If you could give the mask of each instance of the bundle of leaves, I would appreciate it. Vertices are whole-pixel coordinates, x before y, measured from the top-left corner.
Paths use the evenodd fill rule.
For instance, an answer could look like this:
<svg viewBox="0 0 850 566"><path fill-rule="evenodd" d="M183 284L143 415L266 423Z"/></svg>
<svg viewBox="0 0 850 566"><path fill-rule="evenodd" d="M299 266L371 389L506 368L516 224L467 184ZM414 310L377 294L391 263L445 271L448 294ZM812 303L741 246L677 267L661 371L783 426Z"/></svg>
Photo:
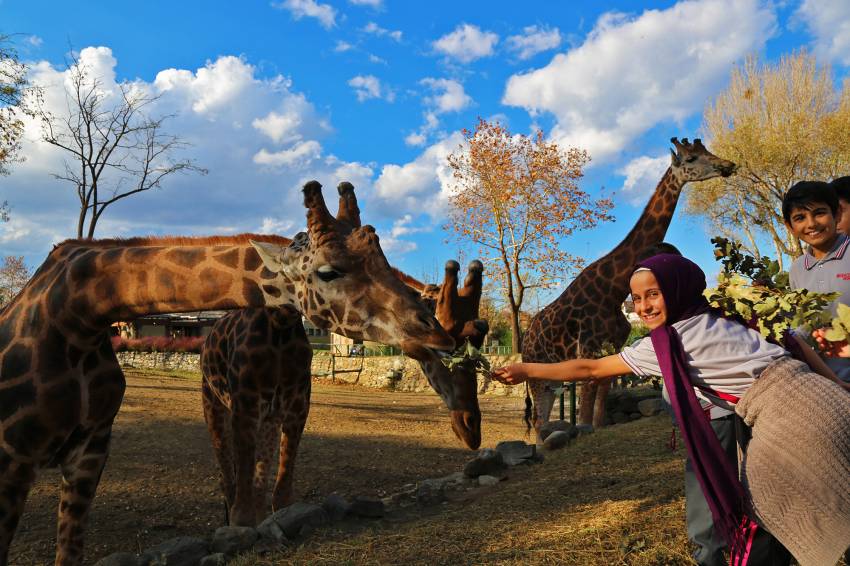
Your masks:
<svg viewBox="0 0 850 566"><path fill-rule="evenodd" d="M787 329L803 329L807 338L813 329L829 325L831 318L825 310L839 293L818 293L801 289L793 290L789 288L788 272L780 270L778 262L765 256L756 258L743 252L741 244L717 237L711 240L715 247L715 258L723 264L723 270L717 277L718 287L705 290L705 294L710 304L729 314L738 315L746 321L750 321L764 337L780 341Z"/></svg>
<svg viewBox="0 0 850 566"><path fill-rule="evenodd" d="M200 353L202 349L205 339L202 337L181 337L177 338L165 337L148 337L137 339L127 339L116 336L111 338L113 350L117 352L125 351L140 352L171 352Z"/></svg>
<svg viewBox="0 0 850 566"><path fill-rule="evenodd" d="M472 345L468 340L466 340L452 352L451 355L442 359L443 364L451 371L458 369L468 372L479 372L483 374L489 373L490 369L490 363L477 347Z"/></svg>
<svg viewBox="0 0 850 566"><path fill-rule="evenodd" d="M824 335L825 339L831 342L845 342L850 341L850 307L840 302L837 308L837 317L832 320L831 325L827 329Z"/></svg>

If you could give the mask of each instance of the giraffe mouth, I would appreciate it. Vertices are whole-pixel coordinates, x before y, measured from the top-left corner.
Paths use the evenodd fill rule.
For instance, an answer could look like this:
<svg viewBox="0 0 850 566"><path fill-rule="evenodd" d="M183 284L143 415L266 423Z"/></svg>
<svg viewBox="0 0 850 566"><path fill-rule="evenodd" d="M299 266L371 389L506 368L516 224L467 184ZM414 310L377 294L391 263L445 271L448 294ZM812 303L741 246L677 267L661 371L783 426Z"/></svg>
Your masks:
<svg viewBox="0 0 850 566"><path fill-rule="evenodd" d="M457 437L471 450L476 450L480 447L481 441L481 415L479 411L473 411L451 410L451 416L452 428Z"/></svg>

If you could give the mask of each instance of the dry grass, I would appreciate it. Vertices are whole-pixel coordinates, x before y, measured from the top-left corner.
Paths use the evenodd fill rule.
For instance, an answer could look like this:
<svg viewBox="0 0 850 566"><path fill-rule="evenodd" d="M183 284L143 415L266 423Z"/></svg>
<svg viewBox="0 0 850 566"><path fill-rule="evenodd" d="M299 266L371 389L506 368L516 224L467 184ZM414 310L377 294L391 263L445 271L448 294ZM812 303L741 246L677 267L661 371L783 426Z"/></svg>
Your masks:
<svg viewBox="0 0 850 566"><path fill-rule="evenodd" d="M670 424L664 416L605 429L579 440L567 450L548 454L544 465L513 470L509 479L470 501L448 504L440 513L397 524L376 521L353 533L331 528L315 533L300 546L267 556L247 555L234 562L233 566L292 564L408 564L535 564L606 565L624 564L638 566L677 564L692 564L685 534L681 452L674 454L664 445Z"/></svg>

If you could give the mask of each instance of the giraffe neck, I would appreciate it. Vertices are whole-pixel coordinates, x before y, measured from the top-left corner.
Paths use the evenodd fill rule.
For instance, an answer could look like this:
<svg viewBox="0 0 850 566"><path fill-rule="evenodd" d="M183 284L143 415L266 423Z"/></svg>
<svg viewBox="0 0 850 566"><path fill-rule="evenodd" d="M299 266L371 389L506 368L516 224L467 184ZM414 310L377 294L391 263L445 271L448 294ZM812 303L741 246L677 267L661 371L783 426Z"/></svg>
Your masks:
<svg viewBox="0 0 850 566"><path fill-rule="evenodd" d="M657 186L653 194L636 224L620 244L606 257L613 256L619 260L630 257L635 261L638 254L649 246L662 242L670 224L684 185L672 167L668 167Z"/></svg>
<svg viewBox="0 0 850 566"><path fill-rule="evenodd" d="M662 242L669 226L684 184L674 169L670 166L662 177L638 221L622 242L615 247L611 252L594 262L585 270L588 274L587 278L595 284L598 280L596 274L603 273L605 282L610 282L609 291L614 301L622 301L629 292L628 283L632 268L638 260L640 253L648 247ZM594 295L599 294L603 289L594 289ZM576 279L582 278L582 273Z"/></svg>
<svg viewBox="0 0 850 566"><path fill-rule="evenodd" d="M295 286L284 274L275 274L265 269L259 255L246 238L217 238L213 241L175 242L167 239L144 242L75 242L58 247L53 253L64 257L64 276L57 280L56 297L64 296L69 315L99 324L132 319L142 315L203 310L232 309L256 306L296 305Z"/></svg>

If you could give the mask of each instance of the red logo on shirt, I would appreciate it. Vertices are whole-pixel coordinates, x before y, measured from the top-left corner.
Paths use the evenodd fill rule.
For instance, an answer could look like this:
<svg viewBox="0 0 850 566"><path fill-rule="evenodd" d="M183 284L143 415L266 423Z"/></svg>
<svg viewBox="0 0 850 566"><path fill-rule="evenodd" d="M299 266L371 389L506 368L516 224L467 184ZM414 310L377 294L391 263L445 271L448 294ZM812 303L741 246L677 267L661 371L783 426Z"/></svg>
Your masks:
<svg viewBox="0 0 850 566"><path fill-rule="evenodd" d="M850 281L850 273L840 273L836 274L836 277L846 281Z"/></svg>

